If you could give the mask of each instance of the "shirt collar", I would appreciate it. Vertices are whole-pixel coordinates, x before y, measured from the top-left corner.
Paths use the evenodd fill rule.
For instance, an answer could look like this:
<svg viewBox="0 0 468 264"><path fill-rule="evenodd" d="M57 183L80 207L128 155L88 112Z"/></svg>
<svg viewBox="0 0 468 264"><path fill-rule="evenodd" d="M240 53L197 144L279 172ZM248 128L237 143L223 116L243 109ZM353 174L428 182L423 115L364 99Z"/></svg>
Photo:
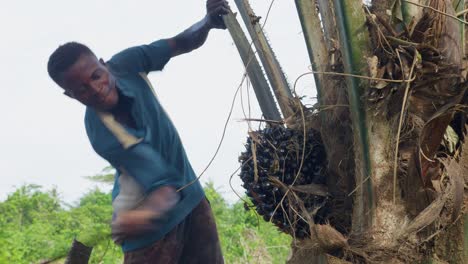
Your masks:
<svg viewBox="0 0 468 264"><path fill-rule="evenodd" d="M128 97L133 98L135 97L134 93L128 87L118 76L114 76L115 79L116 77L116 87L123 95Z"/></svg>

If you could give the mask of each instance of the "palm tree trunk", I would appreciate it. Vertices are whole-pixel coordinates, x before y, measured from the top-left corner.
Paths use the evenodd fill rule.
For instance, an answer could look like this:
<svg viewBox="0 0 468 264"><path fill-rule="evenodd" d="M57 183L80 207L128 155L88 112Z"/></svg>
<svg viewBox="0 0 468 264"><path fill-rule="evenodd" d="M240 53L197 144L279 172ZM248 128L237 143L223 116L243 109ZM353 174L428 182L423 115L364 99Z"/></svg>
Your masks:
<svg viewBox="0 0 468 264"><path fill-rule="evenodd" d="M466 260L467 236L467 198L464 187L467 183L468 165L466 109L468 61L464 18L465 0L403 0L391 1L373 0L371 6L363 6L362 0L295 0L317 87L320 126L314 126L321 132L328 159L327 184L332 197L328 219L330 225L319 225L309 220L311 238L293 242L294 251L290 263L409 263L438 262L462 263ZM338 243L326 248L324 239L332 244L334 237ZM327 229L327 237L320 236L320 229ZM456 137L448 137L448 131L455 131ZM449 140L452 146L450 151L447 145ZM343 242L343 234L348 238Z"/></svg>

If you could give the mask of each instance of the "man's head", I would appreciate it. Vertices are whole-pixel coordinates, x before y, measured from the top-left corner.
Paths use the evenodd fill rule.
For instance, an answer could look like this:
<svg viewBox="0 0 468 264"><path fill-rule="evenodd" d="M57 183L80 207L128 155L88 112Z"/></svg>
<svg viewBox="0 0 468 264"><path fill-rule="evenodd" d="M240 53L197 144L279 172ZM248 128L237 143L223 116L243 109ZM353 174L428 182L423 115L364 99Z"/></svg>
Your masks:
<svg viewBox="0 0 468 264"><path fill-rule="evenodd" d="M92 51L86 46L82 44L74 42L70 42L61 46L54 51L49 58L48 65L48 72L51 78L61 87L65 90L65 94L79 101L85 105L101 110L109 110L116 106L118 99L118 95L115 82L115 79L109 71L102 59L99 61Z"/></svg>

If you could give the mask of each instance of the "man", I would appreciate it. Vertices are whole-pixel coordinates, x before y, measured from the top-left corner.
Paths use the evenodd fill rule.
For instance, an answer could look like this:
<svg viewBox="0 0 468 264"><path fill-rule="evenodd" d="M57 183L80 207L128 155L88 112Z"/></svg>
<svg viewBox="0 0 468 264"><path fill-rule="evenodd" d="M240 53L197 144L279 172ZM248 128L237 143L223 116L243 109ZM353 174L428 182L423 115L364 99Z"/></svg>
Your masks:
<svg viewBox="0 0 468 264"><path fill-rule="evenodd" d="M87 133L94 150L116 168L115 182L112 196L114 212L112 226L113 239L122 246L126 263L223 263L219 241L212 213L201 186L187 158L181 142L175 128L156 98L152 87L147 77L148 72L162 70L171 57L189 52L203 45L212 28L226 29L221 16L229 11L229 4L224 0L206 0L207 14L204 19L173 38L156 41L150 44L129 48L115 55L107 62L98 59L88 47L75 42L70 42L59 47L49 58L48 71L51 78L63 89L65 94L77 100L86 106L85 124Z"/></svg>

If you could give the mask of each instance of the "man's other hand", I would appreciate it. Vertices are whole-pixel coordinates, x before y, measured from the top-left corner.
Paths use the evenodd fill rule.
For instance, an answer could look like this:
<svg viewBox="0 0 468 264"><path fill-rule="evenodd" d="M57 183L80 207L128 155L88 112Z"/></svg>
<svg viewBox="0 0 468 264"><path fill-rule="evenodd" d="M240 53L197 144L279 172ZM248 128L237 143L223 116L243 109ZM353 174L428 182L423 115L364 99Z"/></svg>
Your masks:
<svg viewBox="0 0 468 264"><path fill-rule="evenodd" d="M138 235L148 231L155 230L157 227L157 220L162 220L171 209L176 205L180 198L174 187L164 186L153 191L143 202L140 206L135 209L119 213L112 224L112 229L114 234L125 237Z"/></svg>
<svg viewBox="0 0 468 264"><path fill-rule="evenodd" d="M225 0L207 0L206 5L207 12L207 16L209 24L212 28L225 29L226 29L226 26L223 20L222 16L229 13L230 9L228 2Z"/></svg>

